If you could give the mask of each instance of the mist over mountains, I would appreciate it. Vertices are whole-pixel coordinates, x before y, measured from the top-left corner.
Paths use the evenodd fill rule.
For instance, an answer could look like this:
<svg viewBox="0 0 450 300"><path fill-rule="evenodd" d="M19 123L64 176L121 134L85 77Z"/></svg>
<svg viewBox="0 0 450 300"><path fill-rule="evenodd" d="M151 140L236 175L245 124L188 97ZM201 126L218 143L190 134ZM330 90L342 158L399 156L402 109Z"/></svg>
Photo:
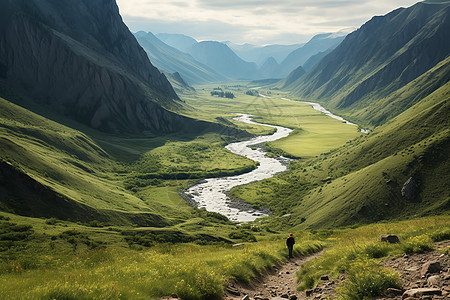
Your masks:
<svg viewBox="0 0 450 300"><path fill-rule="evenodd" d="M199 65L207 66L212 71L221 75L222 79L226 78L230 80L247 80L276 78L280 79L288 75L291 71L307 62L312 56L322 53L327 53L336 47L345 37L346 33L342 32L315 35L307 44L257 46L249 44L239 45L229 42L207 41L199 42L192 38L182 34L173 34L161 33L154 35L149 32L146 38L144 32L139 32L134 34L141 45L147 52L152 62L161 69L168 72L179 72L189 82L193 84L216 81L220 79L214 74L204 74L194 76L181 67L180 63L191 67L190 73L197 69ZM318 60L309 60L310 64L314 65ZM173 48L182 51L175 54ZM196 62L192 62L191 56ZM165 59L165 63L160 62ZM164 49L165 51L157 50Z"/></svg>

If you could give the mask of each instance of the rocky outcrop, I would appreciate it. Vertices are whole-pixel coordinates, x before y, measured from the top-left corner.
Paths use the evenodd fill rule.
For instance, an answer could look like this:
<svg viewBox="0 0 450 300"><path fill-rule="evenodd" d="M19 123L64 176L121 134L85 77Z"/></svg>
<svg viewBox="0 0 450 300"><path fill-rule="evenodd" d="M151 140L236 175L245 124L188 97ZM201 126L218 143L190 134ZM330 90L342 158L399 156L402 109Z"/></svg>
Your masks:
<svg viewBox="0 0 450 300"><path fill-rule="evenodd" d="M402 196L406 198L408 201L412 201L413 200L418 196L419 188L419 187L416 181L413 177L410 177L404 184L401 190L401 192Z"/></svg>
<svg viewBox="0 0 450 300"><path fill-rule="evenodd" d="M157 132L170 132L182 130L194 121L168 111L179 106L179 99L166 77L151 64L146 54L121 19L115 0L86 0L74 1L32 0L26 1L6 0L0 13L0 83L9 93L30 99L57 112L94 128L109 132L140 132L146 130Z"/></svg>

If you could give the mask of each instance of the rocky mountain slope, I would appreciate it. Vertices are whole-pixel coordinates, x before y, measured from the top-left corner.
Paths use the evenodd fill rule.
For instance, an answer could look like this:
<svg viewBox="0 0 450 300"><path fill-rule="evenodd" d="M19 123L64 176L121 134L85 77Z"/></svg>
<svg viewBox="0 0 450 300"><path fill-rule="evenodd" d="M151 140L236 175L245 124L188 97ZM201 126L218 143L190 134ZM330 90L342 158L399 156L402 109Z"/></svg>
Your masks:
<svg viewBox="0 0 450 300"><path fill-rule="evenodd" d="M202 84L212 82L217 82L226 80L224 76L220 75L210 68L194 59L191 55L180 51L166 44L160 40L150 32L146 33L146 32L141 31L134 34L140 45L144 48L152 63L161 71L170 73L179 72L181 76L191 84Z"/></svg>
<svg viewBox="0 0 450 300"><path fill-rule="evenodd" d="M308 99L318 99L332 109L339 109L350 114L363 115L364 110L375 111L381 107L378 100L403 87L429 70L442 60L447 57L450 52L449 34L450 30L450 4L446 1L435 1L433 2L421 2L411 7L398 9L384 16L374 17L358 30L349 35L337 48L324 58L311 70L305 75L289 86L295 95ZM372 117L366 114L364 118L357 118L361 122L366 122L376 125L386 117ZM448 80L443 77L439 84L428 90L428 94L432 92ZM401 112L415 103L412 99L408 104L402 103Z"/></svg>
<svg viewBox="0 0 450 300"><path fill-rule="evenodd" d="M147 56L121 19L115 0L75 1L38 0L22 1L5 0L0 15L0 78L1 94L25 106L31 102L45 111L50 110L64 116L103 131L136 133L146 130L157 132L173 132L187 127L191 120L169 111L176 109L181 105L179 99L166 77L151 64Z"/></svg>

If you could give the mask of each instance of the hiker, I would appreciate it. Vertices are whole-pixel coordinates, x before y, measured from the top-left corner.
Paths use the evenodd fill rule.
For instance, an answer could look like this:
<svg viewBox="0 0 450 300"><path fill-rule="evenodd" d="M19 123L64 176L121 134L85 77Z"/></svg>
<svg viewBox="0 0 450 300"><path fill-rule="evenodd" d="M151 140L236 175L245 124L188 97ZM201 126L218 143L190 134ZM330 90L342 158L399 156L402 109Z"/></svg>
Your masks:
<svg viewBox="0 0 450 300"><path fill-rule="evenodd" d="M286 244L289 250L289 258L293 258L293 246L295 243L295 241L292 232L287 239L286 242Z"/></svg>

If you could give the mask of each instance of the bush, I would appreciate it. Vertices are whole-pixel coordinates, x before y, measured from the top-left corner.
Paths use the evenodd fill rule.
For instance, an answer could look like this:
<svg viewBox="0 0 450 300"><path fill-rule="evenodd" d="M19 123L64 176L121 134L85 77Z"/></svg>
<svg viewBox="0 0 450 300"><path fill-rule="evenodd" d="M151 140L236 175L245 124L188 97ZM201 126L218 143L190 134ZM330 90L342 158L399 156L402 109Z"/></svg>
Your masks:
<svg viewBox="0 0 450 300"><path fill-rule="evenodd" d="M401 245L402 251L407 254L420 253L422 253L430 251L434 249L432 245L432 239L427 235L424 234L419 236L413 237L410 238Z"/></svg>
<svg viewBox="0 0 450 300"><path fill-rule="evenodd" d="M380 258L385 257L389 254L390 250L391 247L388 244L384 243L377 243L375 244L370 244L366 246L365 247L363 251L369 258Z"/></svg>
<svg viewBox="0 0 450 300"><path fill-rule="evenodd" d="M434 232L430 234L430 238L434 241L432 242L438 242L446 240L450 240L450 229L446 228L448 229L443 229L435 231Z"/></svg>
<svg viewBox="0 0 450 300"><path fill-rule="evenodd" d="M400 275L393 270L381 268L374 260L364 259L359 259L352 263L348 272L349 277L341 285L337 290L338 292L339 299L352 300L357 300L375 297L381 295L389 288L400 288Z"/></svg>

